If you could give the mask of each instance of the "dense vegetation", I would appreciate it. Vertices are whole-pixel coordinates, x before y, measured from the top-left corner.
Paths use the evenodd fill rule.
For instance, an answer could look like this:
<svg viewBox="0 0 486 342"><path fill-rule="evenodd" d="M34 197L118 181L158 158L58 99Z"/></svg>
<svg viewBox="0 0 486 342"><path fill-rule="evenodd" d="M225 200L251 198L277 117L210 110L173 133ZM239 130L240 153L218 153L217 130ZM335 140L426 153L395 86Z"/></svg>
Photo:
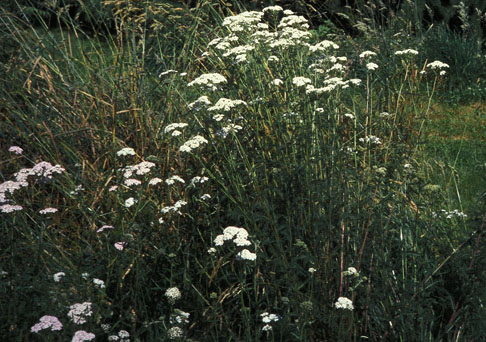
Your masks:
<svg viewBox="0 0 486 342"><path fill-rule="evenodd" d="M0 333L7 341L166 341L485 341L486 262L483 231L486 157L485 126L486 60L482 30L484 9L472 2L456 6L460 29L455 30L448 21L433 24L419 14L427 2L355 3L341 12L330 5L314 8L311 2L292 2L292 7L220 1L174 2L109 0L46 2L41 7L22 2L3 7L0 34L6 46L1 53L0 138ZM381 6L394 9L394 13L380 11Z"/></svg>

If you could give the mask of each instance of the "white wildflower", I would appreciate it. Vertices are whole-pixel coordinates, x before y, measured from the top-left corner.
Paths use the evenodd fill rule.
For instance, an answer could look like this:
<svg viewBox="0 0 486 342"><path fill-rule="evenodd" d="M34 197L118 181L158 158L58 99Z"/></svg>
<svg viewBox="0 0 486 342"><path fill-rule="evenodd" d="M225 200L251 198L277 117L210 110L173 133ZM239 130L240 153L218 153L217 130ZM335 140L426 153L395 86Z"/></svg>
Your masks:
<svg viewBox="0 0 486 342"><path fill-rule="evenodd" d="M284 82L282 82L284 81L278 78L277 78L275 79L270 82L272 85L279 86L283 85Z"/></svg>
<svg viewBox="0 0 486 342"><path fill-rule="evenodd" d="M376 53L372 51L367 50L367 51L362 52L359 56L360 58L364 58L372 56L376 56Z"/></svg>
<svg viewBox="0 0 486 342"><path fill-rule="evenodd" d="M159 178L155 177L151 179L148 184L153 186L154 185L161 183L163 180Z"/></svg>
<svg viewBox="0 0 486 342"><path fill-rule="evenodd" d="M208 108L209 111L215 111L219 110L224 111L229 111L233 108L240 105L247 105L246 101L240 100L233 100L226 98L220 98L214 106Z"/></svg>
<svg viewBox="0 0 486 342"><path fill-rule="evenodd" d="M339 45L331 41L327 40L324 40L314 45L311 45L309 48L310 52L325 52L330 49L339 49Z"/></svg>
<svg viewBox="0 0 486 342"><path fill-rule="evenodd" d="M182 152L190 152L194 149L199 147L203 144L207 144L209 142L203 137L198 135L196 136L195 136L183 144L179 149Z"/></svg>
<svg viewBox="0 0 486 342"><path fill-rule="evenodd" d="M188 107L191 110L196 110L196 111L200 110L203 106L208 106L212 104L207 96L201 96L195 101L189 104Z"/></svg>
<svg viewBox="0 0 486 342"><path fill-rule="evenodd" d="M56 282L60 282L61 278L65 276L65 273L63 272L59 272L53 275L53 280Z"/></svg>
<svg viewBox="0 0 486 342"><path fill-rule="evenodd" d="M131 198L126 199L124 203L125 207L129 208L130 207L134 205L136 202L137 204L137 199L136 201L133 197L129 197Z"/></svg>
<svg viewBox="0 0 486 342"><path fill-rule="evenodd" d="M136 186L141 185L141 181L137 179L129 178L130 179L125 179L124 184L129 187L134 186Z"/></svg>
<svg viewBox="0 0 486 342"><path fill-rule="evenodd" d="M70 306L70 310L67 315L68 315L75 324L83 324L87 322L86 318L91 316L93 312L92 311L92 303L90 302L85 302L83 303L77 303Z"/></svg>
<svg viewBox="0 0 486 342"><path fill-rule="evenodd" d="M365 143L369 143L378 145L382 144L382 143L381 139L375 136L371 135L369 135L364 138L360 138L359 141Z"/></svg>
<svg viewBox="0 0 486 342"><path fill-rule="evenodd" d="M355 309L351 300L345 297L339 297L337 301L334 305L337 309L351 310Z"/></svg>
<svg viewBox="0 0 486 342"><path fill-rule="evenodd" d="M170 303L173 304L182 297L181 294L180 290L176 287L172 287L168 289L167 289L165 293L165 295Z"/></svg>
<svg viewBox="0 0 486 342"><path fill-rule="evenodd" d="M172 340L175 339L181 338L183 335L183 331L180 327L176 326L174 327L172 327L169 329L167 331L168 338Z"/></svg>
<svg viewBox="0 0 486 342"><path fill-rule="evenodd" d="M188 84L188 86L199 86L208 88L208 89L213 91L217 90L217 86L227 82L226 78L220 74L216 73L207 73L209 74L204 74L200 76Z"/></svg>
<svg viewBox="0 0 486 342"><path fill-rule="evenodd" d="M292 83L298 87L302 87L306 86L306 85L311 83L311 80L309 78L303 77L294 77L292 81Z"/></svg>
<svg viewBox="0 0 486 342"><path fill-rule="evenodd" d="M184 184L185 183L184 179L183 179L179 176L178 175L174 175L167 179L165 181L167 185L171 185L175 184L176 181Z"/></svg>
<svg viewBox="0 0 486 342"><path fill-rule="evenodd" d="M269 56L267 60L270 63L277 63L279 62L279 58L277 56L271 55L273 56Z"/></svg>
<svg viewBox="0 0 486 342"><path fill-rule="evenodd" d="M411 55L418 55L419 52L417 50L411 49L404 49L406 50L397 51L396 50L395 55L399 56L408 54Z"/></svg>
<svg viewBox="0 0 486 342"><path fill-rule="evenodd" d="M127 147L120 150L116 153L118 157L119 156L124 156L131 155L135 155L135 152L133 148L131 148Z"/></svg>
<svg viewBox="0 0 486 342"><path fill-rule="evenodd" d="M217 121L218 122L224 119L224 115L222 114L217 114L213 116L213 120Z"/></svg>
<svg viewBox="0 0 486 342"><path fill-rule="evenodd" d="M169 70L162 72L159 74L159 78L161 78L166 75L173 73L177 73L177 71L175 70L169 69Z"/></svg>
<svg viewBox="0 0 486 342"><path fill-rule="evenodd" d="M199 198L204 201L209 199L212 197L208 194L204 194Z"/></svg>
<svg viewBox="0 0 486 342"><path fill-rule="evenodd" d="M343 275L346 276L357 276L359 275L357 269L353 267L349 267L346 271L343 272Z"/></svg>
<svg viewBox="0 0 486 342"><path fill-rule="evenodd" d="M237 257L237 259L242 260L255 261L257 256L255 255L257 254L253 253L246 249L241 250L243 251L238 252Z"/></svg>
<svg viewBox="0 0 486 342"><path fill-rule="evenodd" d="M317 270L315 268L311 267L308 269L308 272L312 274L316 272Z"/></svg>
<svg viewBox="0 0 486 342"><path fill-rule="evenodd" d="M189 125L186 123L172 123L165 127L164 132L164 133L168 133L177 129L183 128Z"/></svg>
<svg viewBox="0 0 486 342"><path fill-rule="evenodd" d="M262 12L279 12L283 11L283 8L281 6L275 5L277 6L270 6L263 8Z"/></svg>
<svg viewBox="0 0 486 342"><path fill-rule="evenodd" d="M428 64L427 63L427 67L433 70L438 69L449 68L449 65L440 61L435 61Z"/></svg>
<svg viewBox="0 0 486 342"><path fill-rule="evenodd" d="M375 63L374 63L370 62L372 63L367 63L366 66L367 69L372 71L377 69L378 67L379 66Z"/></svg>
<svg viewBox="0 0 486 342"><path fill-rule="evenodd" d="M105 288L105 284L103 280L98 279L94 278L96 279L93 279L93 282L96 287L100 289L101 289Z"/></svg>

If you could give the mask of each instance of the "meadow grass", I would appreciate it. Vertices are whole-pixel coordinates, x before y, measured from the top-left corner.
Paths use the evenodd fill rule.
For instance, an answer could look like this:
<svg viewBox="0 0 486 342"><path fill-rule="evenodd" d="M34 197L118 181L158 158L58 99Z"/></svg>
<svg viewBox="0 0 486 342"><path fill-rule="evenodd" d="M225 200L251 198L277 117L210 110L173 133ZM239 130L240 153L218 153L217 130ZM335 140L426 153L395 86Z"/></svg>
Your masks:
<svg viewBox="0 0 486 342"><path fill-rule="evenodd" d="M159 15L171 15L156 9L118 11L116 35L90 36L74 24L56 31L35 27L7 13L1 14L6 33L19 49L2 65L0 183L0 248L1 333L8 341L86 341L95 339L118 341L479 341L486 336L481 196L485 181L477 179L484 173L483 139L478 119L484 111L457 107L447 113L436 95L448 87L449 65L431 60L408 40L388 45L388 38L375 46L342 35L324 37L309 32L307 19L274 6L260 12L222 12L210 2L201 2L196 11L173 9L182 16L166 40L152 33ZM214 26L205 25L199 18L213 17ZM466 113L457 121L450 118L462 108ZM457 143L442 135L459 137Z"/></svg>

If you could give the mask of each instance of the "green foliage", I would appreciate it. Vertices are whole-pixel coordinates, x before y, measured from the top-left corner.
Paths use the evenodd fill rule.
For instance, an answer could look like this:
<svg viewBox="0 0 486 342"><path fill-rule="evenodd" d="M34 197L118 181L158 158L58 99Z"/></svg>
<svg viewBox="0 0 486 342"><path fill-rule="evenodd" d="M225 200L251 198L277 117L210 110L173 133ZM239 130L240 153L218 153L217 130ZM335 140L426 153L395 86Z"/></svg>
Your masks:
<svg viewBox="0 0 486 342"><path fill-rule="evenodd" d="M74 20L55 31L31 26L13 15L4 14L5 36L14 41L18 51L2 64L0 135L0 181L14 180L18 171L46 160L65 169L50 178L32 174L20 189L6 193L7 198L24 209L0 215L0 251L1 335L10 340L69 340L79 328L96 334L100 340L127 330L135 341L170 340L181 328L185 340L357 341L363 336L371 340L451 340L483 338L484 311L478 301L485 301L480 215L461 216L445 196L452 182L440 184L428 172L423 147L435 93L446 86L448 80L423 63L426 53L395 55L395 51L412 47L405 34L390 44L392 33L384 34L379 44L363 43L338 35L330 23L309 34L304 22L278 26L282 17L300 19L278 12L247 15L240 25L222 24L226 6L203 0L192 10L174 3L111 1L106 3L115 21L115 33L102 38L86 34ZM92 314L81 327L68 318L71 304L93 302ZM43 315L57 315L64 325L63 331L29 332ZM199 76L218 72L220 84L205 83ZM349 298L355 310L336 308L339 297ZM7 150L9 144L25 148L21 156ZM46 216L39 211L49 206L59 210ZM234 241L232 225L244 228ZM336 34L332 42L324 41L329 33ZM375 54L362 55L367 45ZM259 36L253 35L256 23L260 24ZM52 275L66 273L57 283ZM100 287L94 280L102 279L106 287ZM111 324L105 332L100 324Z"/></svg>

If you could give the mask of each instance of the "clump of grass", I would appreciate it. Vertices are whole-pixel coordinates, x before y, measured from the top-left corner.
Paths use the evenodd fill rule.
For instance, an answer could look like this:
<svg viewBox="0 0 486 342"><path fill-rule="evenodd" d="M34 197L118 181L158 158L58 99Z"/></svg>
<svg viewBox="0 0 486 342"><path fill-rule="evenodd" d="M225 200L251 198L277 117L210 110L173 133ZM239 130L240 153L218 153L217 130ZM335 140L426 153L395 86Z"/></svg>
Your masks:
<svg viewBox="0 0 486 342"><path fill-rule="evenodd" d="M8 64L10 93L3 93L2 126L8 128L14 142L26 151L2 149L2 196L1 290L13 292L2 315L2 334L12 339L107 338L153 340L316 340L399 339L424 340L477 336L483 332L467 319L483 309L469 306L483 279L481 274L468 283L465 276L479 267L480 237L462 215L437 215L443 202L430 203L438 198L421 171L421 145L434 94L443 83L446 66L440 62L421 64L413 47L367 51L357 48L341 52L342 41L313 41L306 19L276 6L222 18L212 37L198 40L193 50L194 60L175 59L170 63L147 67L148 51L154 47L130 26L120 40L81 40L82 31L61 31L61 46L55 51L53 37L10 20L11 33L22 47L17 64ZM18 184L18 170L35 166L40 159L58 165L54 177L32 173L24 184ZM460 294L451 287L452 275L456 276ZM3 205L23 207L10 213ZM27 88L14 87L20 78ZM24 255L36 255L35 263ZM20 264L26 272L16 272Z"/></svg>

